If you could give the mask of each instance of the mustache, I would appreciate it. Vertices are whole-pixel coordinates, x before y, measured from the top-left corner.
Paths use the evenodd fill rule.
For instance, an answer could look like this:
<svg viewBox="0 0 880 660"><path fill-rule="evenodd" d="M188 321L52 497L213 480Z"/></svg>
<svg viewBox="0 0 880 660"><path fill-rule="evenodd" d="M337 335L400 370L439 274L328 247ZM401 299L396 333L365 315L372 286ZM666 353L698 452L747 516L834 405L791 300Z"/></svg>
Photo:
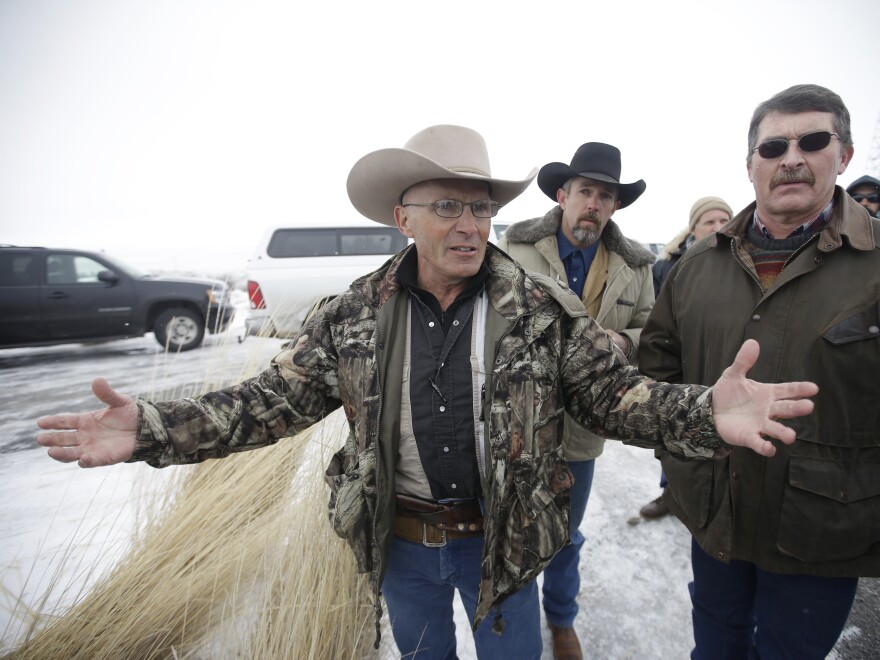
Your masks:
<svg viewBox="0 0 880 660"><path fill-rule="evenodd" d="M588 213L581 214L578 218L578 223L584 220L588 220L593 222L597 224L599 223L599 217L597 212L586 212Z"/></svg>
<svg viewBox="0 0 880 660"><path fill-rule="evenodd" d="M805 169L800 169L796 170L784 170L777 173L771 181L770 186L771 190L780 185L790 183L807 183L811 185L815 183L815 178L809 170Z"/></svg>

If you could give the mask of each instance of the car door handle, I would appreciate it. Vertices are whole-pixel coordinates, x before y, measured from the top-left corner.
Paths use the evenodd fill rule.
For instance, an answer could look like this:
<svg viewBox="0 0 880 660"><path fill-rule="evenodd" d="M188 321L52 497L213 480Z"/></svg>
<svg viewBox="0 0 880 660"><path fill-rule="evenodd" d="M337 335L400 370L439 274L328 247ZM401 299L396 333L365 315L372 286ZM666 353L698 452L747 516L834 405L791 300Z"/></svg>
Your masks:
<svg viewBox="0 0 880 660"><path fill-rule="evenodd" d="M58 291L60 292L55 292L49 295L48 298L53 299L60 299L70 297L67 293Z"/></svg>

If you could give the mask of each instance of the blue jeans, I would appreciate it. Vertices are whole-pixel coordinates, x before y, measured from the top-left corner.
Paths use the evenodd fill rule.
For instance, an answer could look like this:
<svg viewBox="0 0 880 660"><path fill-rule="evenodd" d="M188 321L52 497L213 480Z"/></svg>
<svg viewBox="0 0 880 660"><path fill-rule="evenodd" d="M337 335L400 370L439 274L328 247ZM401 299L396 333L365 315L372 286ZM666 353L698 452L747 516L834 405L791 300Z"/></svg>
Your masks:
<svg viewBox="0 0 880 660"><path fill-rule="evenodd" d="M579 529L584 516L591 489L594 474L595 460L569 461L568 464L574 476L574 482L571 493L570 535L571 543L560 550L543 572L543 605L547 622L557 627L572 627L579 608L576 600L580 587L579 564L579 554L584 542L584 537Z"/></svg>
<svg viewBox="0 0 880 660"><path fill-rule="evenodd" d="M449 540L443 548L429 548L424 545L394 537L382 588L395 641L401 656L409 660L456 659L456 645L453 605L454 591L458 591L472 625L480 583L480 568L484 537ZM480 660L504 660L518 658L539 660L542 653L539 603L536 583L532 581L520 591L503 601L500 607L504 630L500 635L492 630L497 615L494 607L474 633L475 649Z"/></svg>
<svg viewBox="0 0 880 660"><path fill-rule="evenodd" d="M772 573L761 569L749 562L735 561L725 564L712 558L692 539L692 561L694 580L689 585L693 607L693 620L695 647L691 654L693 660L749 659L774 660L778 659L817 660L824 659L834 646L844 626L856 594L858 578L838 578Z"/></svg>

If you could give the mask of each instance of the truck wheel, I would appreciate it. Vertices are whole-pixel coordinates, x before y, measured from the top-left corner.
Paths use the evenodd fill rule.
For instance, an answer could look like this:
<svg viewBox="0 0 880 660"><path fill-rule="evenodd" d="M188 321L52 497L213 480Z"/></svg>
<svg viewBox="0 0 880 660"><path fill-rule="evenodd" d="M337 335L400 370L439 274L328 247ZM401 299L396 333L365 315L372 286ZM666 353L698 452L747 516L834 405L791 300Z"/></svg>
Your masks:
<svg viewBox="0 0 880 660"><path fill-rule="evenodd" d="M168 308L157 317L153 329L156 341L170 352L186 351L196 348L202 343L205 331L205 322L197 313L185 308Z"/></svg>

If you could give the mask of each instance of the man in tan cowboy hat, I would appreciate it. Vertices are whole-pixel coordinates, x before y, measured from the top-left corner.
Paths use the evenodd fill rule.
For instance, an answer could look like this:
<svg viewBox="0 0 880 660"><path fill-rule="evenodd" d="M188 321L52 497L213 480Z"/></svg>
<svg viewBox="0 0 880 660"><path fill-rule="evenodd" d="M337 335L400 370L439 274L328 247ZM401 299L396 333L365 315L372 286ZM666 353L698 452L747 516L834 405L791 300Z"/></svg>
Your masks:
<svg viewBox="0 0 880 660"><path fill-rule="evenodd" d="M476 649L480 658L539 658L541 654L540 612L534 578L567 540L570 474L561 452L563 410L600 433L652 448L663 446L682 457L714 458L729 453L732 442L768 454L776 450L761 434L786 440L790 431L774 420L808 413L815 388L811 383L760 384L744 378L759 349L749 343L714 388L662 384L642 378L569 290L538 274L530 275L505 254L487 243L492 215L526 188L535 174L516 181L492 177L485 143L477 132L457 126L435 126L417 133L404 147L376 151L360 159L349 173L348 192L353 205L371 220L396 226L414 242L376 271L363 276L319 311L263 374L232 387L190 399L154 403L117 393L102 379L95 379L93 391L108 407L98 412L41 418L38 440L55 460L91 467L138 459L157 467L200 461L270 444L312 425L341 405L351 433L326 470L332 526L350 545L360 571L369 573L379 618L382 587L395 640L403 657L453 658L456 651L452 604L457 589L473 626Z"/></svg>
<svg viewBox="0 0 880 660"><path fill-rule="evenodd" d="M621 183L621 155L617 147L599 142L590 142L579 146L569 165L555 161L542 167L538 175L538 186L557 204L543 216L510 225L498 245L528 270L542 273L567 286L581 299L588 312L605 330L631 363L635 362L640 334L654 302L650 268L655 256L639 243L625 237L611 217L616 211L632 204L646 189L644 181ZM555 657L577 659L583 656L573 624L578 610L577 597L580 588L579 557L584 538L579 528L584 517L593 479L595 460L603 451L604 439L567 417L565 425L565 457L574 476L574 484L571 491L570 544L562 549L544 571L543 588L543 607L553 640Z"/></svg>

